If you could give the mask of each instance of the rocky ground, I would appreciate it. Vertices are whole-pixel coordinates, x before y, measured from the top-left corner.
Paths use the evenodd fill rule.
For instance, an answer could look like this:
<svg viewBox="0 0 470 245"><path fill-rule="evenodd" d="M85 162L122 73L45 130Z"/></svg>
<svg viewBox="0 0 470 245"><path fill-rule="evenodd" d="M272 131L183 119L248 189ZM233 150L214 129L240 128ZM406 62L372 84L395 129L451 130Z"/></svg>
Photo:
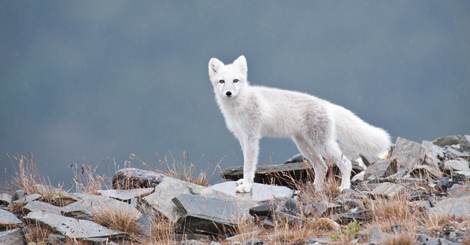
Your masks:
<svg viewBox="0 0 470 245"><path fill-rule="evenodd" d="M313 173L301 156L296 156L282 165L272 166L260 166L257 170L253 192L244 194L235 193L235 181L229 181L206 187L180 180L154 172L128 168L117 171L114 176L112 189L72 193L38 184L0 195L0 244L227 244L470 244L470 171L469 167L470 151L470 135L460 135L441 138L433 142L424 141L420 144L401 138L397 138L388 159L369 158L344 150L346 156L354 160L354 173L352 179L352 189L341 193L337 192L336 168L332 166L325 192L316 192L312 185ZM225 179L236 180L242 176L241 168L232 168L222 171Z"/></svg>

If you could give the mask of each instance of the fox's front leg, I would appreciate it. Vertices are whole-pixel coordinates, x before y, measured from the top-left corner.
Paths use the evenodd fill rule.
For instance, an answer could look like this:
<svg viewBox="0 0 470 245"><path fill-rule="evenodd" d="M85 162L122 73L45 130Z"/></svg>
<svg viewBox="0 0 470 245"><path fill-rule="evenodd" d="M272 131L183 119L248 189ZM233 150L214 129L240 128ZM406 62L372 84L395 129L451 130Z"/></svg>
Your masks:
<svg viewBox="0 0 470 245"><path fill-rule="evenodd" d="M259 149L259 137L251 137L245 140L240 140L243 152L244 158L243 179L238 180L237 183L236 192L251 192L252 186L254 179L257 162L258 155Z"/></svg>

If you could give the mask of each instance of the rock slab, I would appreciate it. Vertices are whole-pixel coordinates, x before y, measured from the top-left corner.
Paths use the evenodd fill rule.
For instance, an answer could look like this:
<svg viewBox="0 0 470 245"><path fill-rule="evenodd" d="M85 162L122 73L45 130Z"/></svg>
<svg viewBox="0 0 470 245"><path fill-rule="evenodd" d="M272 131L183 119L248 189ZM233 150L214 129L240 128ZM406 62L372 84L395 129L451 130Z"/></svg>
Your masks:
<svg viewBox="0 0 470 245"><path fill-rule="evenodd" d="M154 193L150 195L143 198L146 203L157 211L162 214L173 222L177 222L179 218L183 215L179 208L172 202L172 199L182 194L189 194L192 189L201 188L198 185L176 179L168 177L163 179L159 185L155 187Z"/></svg>
<svg viewBox="0 0 470 245"><path fill-rule="evenodd" d="M25 244L24 241L21 230L20 228L17 228L12 230L2 231L0 233L0 243L6 245L21 245Z"/></svg>
<svg viewBox="0 0 470 245"><path fill-rule="evenodd" d="M23 210L24 208L25 213L34 212L42 212L58 214L60 215L61 213L61 208L45 202L37 201L33 201L24 206Z"/></svg>
<svg viewBox="0 0 470 245"><path fill-rule="evenodd" d="M226 199L222 199L205 196L183 194L172 199L173 201L185 215L177 221L183 227L185 232L201 232L215 235L223 233L233 234L234 233L239 221L243 219L243 213L241 213L237 203L233 198Z"/></svg>
<svg viewBox="0 0 470 245"><path fill-rule="evenodd" d="M63 207L61 211L63 215L77 218L90 220L93 216L98 214L109 210L113 210L120 213L125 212L137 219L140 218L141 214L136 208L131 205L121 201L107 197L100 196L94 195L82 194L80 199L83 199Z"/></svg>
<svg viewBox="0 0 470 245"><path fill-rule="evenodd" d="M9 205L12 201L12 197L11 195L6 193L2 193L0 196L0 205L5 205L5 206Z"/></svg>
<svg viewBox="0 0 470 245"><path fill-rule="evenodd" d="M432 213L436 213L440 215L448 215L452 216L454 215L457 217L470 218L470 196L462 196L464 197L454 198L448 198L437 202L434 208L430 208Z"/></svg>
<svg viewBox="0 0 470 245"><path fill-rule="evenodd" d="M0 210L0 227L12 227L17 226L22 224L23 222L19 219L12 213L8 211L1 209Z"/></svg>
<svg viewBox="0 0 470 245"><path fill-rule="evenodd" d="M131 189L127 190L119 189L99 190L98 192L103 196L110 197L120 200L125 201L131 200L133 198L140 198L144 196L146 196L154 192L155 188L141 188L139 189Z"/></svg>
<svg viewBox="0 0 470 245"><path fill-rule="evenodd" d="M67 237L72 238L82 239L87 238L97 238L104 237L117 238L121 237L125 235L125 233L120 231L111 230L92 221L76 219L54 214L38 212L30 212L25 218L29 220L38 222L44 225L49 227L50 229L55 230Z"/></svg>
<svg viewBox="0 0 470 245"><path fill-rule="evenodd" d="M228 181L221 183L217 184L210 187L211 188L218 191L223 192L234 197L242 199L248 201L259 202L271 200L288 200L293 196L294 192L293 190L287 187L262 184L257 183L253 183L252 191L249 193L236 193L235 189L236 187L236 181Z"/></svg>
<svg viewBox="0 0 470 245"><path fill-rule="evenodd" d="M393 198L401 194L405 191L405 187L400 185L388 182L383 182L385 183L381 183L372 190L372 194L376 196L384 197L389 198Z"/></svg>

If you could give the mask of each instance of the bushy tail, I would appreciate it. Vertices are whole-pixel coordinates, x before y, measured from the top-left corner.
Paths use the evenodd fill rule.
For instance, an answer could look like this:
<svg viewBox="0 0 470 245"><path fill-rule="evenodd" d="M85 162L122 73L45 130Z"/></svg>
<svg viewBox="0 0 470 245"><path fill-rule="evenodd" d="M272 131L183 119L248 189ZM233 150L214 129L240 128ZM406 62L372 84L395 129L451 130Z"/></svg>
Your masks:
<svg viewBox="0 0 470 245"><path fill-rule="evenodd" d="M368 156L376 156L384 153L388 151L391 145L390 136L385 130L371 125L362 120L349 110L337 105L331 104L332 112L336 125L336 134L339 141L355 151Z"/></svg>

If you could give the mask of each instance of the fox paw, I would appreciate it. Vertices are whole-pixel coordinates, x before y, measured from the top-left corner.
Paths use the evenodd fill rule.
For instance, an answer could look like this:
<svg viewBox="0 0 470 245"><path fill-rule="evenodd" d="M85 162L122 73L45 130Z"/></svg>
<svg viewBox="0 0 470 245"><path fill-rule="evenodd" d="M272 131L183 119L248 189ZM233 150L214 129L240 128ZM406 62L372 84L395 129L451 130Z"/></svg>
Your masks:
<svg viewBox="0 0 470 245"><path fill-rule="evenodd" d="M242 179L241 179L236 182L237 186L235 189L237 193L246 193L251 191L252 187L252 183L249 181Z"/></svg>

